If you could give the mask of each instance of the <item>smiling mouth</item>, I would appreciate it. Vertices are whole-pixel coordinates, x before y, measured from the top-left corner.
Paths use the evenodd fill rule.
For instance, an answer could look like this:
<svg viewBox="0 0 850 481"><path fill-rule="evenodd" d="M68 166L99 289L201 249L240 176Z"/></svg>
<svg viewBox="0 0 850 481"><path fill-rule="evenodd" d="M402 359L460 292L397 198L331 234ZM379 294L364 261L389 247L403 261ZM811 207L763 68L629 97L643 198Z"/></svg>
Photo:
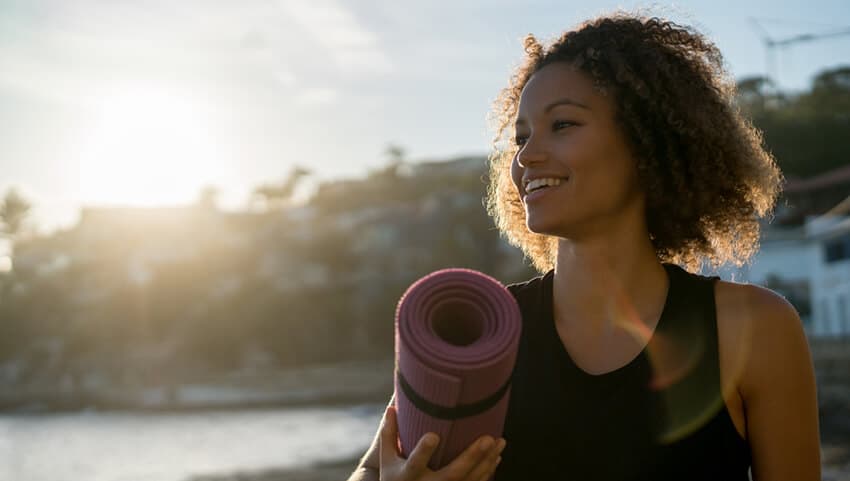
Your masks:
<svg viewBox="0 0 850 481"><path fill-rule="evenodd" d="M532 187L526 190L526 197L534 194L538 194L543 192L549 189L560 186L567 182L569 178L557 178L557 182L537 183L533 182L528 184Z"/></svg>

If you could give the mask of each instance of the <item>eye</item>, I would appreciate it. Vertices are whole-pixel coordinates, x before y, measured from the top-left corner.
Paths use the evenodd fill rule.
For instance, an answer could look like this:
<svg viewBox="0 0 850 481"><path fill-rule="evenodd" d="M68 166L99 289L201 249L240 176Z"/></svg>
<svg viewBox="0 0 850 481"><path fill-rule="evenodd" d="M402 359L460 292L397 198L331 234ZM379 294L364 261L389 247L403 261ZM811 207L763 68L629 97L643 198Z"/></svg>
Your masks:
<svg viewBox="0 0 850 481"><path fill-rule="evenodd" d="M525 144L527 140L527 137L525 136L520 135L516 135L514 141L517 146L521 146Z"/></svg>
<svg viewBox="0 0 850 481"><path fill-rule="evenodd" d="M575 123L570 121L561 120L557 120L553 122L552 127L553 130L559 130L568 127L577 125L579 125Z"/></svg>

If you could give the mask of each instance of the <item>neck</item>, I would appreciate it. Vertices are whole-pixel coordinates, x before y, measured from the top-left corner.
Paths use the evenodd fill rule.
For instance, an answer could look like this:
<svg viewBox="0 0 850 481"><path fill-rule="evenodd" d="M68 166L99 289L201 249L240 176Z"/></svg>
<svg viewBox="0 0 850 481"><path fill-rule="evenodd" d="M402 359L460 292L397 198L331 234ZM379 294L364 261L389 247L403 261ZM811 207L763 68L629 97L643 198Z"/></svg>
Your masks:
<svg viewBox="0 0 850 481"><path fill-rule="evenodd" d="M632 334L646 332L646 328L653 329L662 311L668 287L667 274L657 257L646 230L627 226L619 232L611 232L606 236L577 240L560 238L558 246L553 288L554 306L556 322L571 330L579 330L588 335L602 337L621 334L625 331Z"/></svg>

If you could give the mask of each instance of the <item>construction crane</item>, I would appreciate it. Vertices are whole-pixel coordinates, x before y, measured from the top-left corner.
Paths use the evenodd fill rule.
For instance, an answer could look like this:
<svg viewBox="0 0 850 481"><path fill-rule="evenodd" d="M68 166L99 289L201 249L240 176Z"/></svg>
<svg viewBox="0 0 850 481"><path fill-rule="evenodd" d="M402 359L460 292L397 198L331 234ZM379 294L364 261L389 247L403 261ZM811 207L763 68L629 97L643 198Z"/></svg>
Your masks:
<svg viewBox="0 0 850 481"><path fill-rule="evenodd" d="M766 72L768 77L774 84L778 91L779 88L779 81L776 60L775 49L779 47L787 47L791 45L806 42L847 35L850 35L850 27L814 34L809 33L796 35L781 39L774 39L765 28L758 22L756 18L750 17L749 20L751 24L760 36L765 47L766 59Z"/></svg>

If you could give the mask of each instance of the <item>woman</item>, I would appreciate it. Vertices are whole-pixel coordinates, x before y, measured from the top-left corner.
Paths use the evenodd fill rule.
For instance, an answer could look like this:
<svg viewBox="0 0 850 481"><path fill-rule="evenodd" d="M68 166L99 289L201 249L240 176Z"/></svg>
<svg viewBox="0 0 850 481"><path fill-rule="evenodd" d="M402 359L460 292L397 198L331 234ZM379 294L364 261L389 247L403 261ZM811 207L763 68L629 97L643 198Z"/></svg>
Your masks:
<svg viewBox="0 0 850 481"><path fill-rule="evenodd" d="M759 135L739 114L734 103L734 85L723 70L721 52L700 33L665 20L616 14L590 20L545 48L529 35L524 44L527 56L496 104L496 153L492 156L488 209L509 241L523 250L543 276L510 287L523 313L523 328L503 439L481 438L449 465L436 473L425 467L438 442L433 433L425 434L406 460L399 457L395 408L388 406L380 432L352 479L422 480L551 479L602 480L747 480L750 468L755 481L813 481L821 478L816 390L812 364L801 322L794 308L772 290L692 274L703 264L743 263L758 249L759 219L771 213L782 177Z"/></svg>

